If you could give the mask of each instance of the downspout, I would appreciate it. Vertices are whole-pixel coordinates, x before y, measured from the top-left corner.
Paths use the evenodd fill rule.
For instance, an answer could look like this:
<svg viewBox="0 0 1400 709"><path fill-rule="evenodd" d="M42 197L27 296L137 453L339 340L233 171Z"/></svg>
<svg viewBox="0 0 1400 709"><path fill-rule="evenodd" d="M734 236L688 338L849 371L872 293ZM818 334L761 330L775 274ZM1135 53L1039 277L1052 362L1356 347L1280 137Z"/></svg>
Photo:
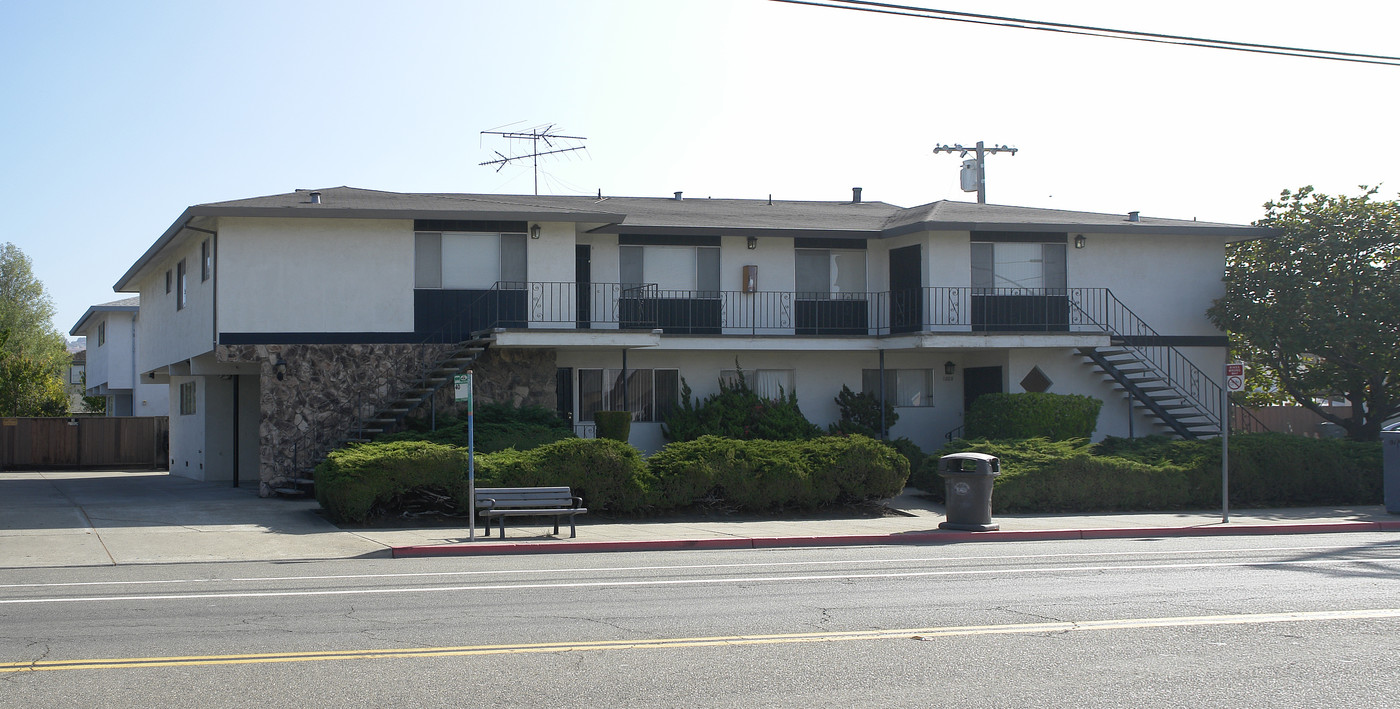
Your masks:
<svg viewBox="0 0 1400 709"><path fill-rule="evenodd" d="M885 361L885 353L884 349L879 349L879 392L880 420L880 440L885 441L887 437L886 410Z"/></svg>
<svg viewBox="0 0 1400 709"><path fill-rule="evenodd" d="M240 400L241 377L234 374L232 378L233 388L232 404L233 410L233 453L232 457L233 471L232 487L236 488L240 487L240 429L241 423Z"/></svg>

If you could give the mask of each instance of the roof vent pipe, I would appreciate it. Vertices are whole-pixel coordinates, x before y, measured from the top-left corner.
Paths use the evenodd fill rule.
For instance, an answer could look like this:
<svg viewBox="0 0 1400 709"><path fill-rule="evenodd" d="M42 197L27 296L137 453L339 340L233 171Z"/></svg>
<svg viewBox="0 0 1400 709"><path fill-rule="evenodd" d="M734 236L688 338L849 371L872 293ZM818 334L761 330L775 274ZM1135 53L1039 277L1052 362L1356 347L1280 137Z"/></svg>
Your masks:
<svg viewBox="0 0 1400 709"><path fill-rule="evenodd" d="M680 191L676 191L675 193L674 191L674 200L677 201L682 201L682 194L684 194Z"/></svg>
<svg viewBox="0 0 1400 709"><path fill-rule="evenodd" d="M862 203L862 187L852 187L852 203Z"/></svg>
<svg viewBox="0 0 1400 709"><path fill-rule="evenodd" d="M1128 222L1140 222L1140 216L1138 211L1130 211L1128 214Z"/></svg>
<svg viewBox="0 0 1400 709"><path fill-rule="evenodd" d="M309 195L311 204L321 204L321 193L318 191L312 191Z"/></svg>

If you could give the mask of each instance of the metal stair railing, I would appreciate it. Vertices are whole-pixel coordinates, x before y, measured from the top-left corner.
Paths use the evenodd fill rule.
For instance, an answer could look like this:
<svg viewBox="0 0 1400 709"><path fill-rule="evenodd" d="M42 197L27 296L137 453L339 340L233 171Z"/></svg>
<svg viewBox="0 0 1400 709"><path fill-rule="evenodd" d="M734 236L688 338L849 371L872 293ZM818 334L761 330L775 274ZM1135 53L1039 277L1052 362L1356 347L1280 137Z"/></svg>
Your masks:
<svg viewBox="0 0 1400 709"><path fill-rule="evenodd" d="M1117 345L1133 351L1141 362L1149 367L1153 374L1159 376L1187 403L1218 428L1222 419L1221 408L1222 391L1220 385L1201 370L1175 347L1164 343L1164 338L1106 288L1069 288L1068 293L1072 312L1106 330ZM1150 405L1142 392L1134 392L1134 396L1144 403Z"/></svg>

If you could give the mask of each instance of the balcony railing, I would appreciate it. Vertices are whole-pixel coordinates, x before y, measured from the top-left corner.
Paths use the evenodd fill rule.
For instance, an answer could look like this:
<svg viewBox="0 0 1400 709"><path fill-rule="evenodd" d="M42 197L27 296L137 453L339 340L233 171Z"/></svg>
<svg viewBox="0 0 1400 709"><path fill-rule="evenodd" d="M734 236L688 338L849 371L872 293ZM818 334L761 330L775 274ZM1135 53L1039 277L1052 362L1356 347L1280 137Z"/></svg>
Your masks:
<svg viewBox="0 0 1400 709"><path fill-rule="evenodd" d="M488 290L470 292L470 306L456 311L462 321L456 329L479 331L492 328L588 329L660 329L669 334L710 335L872 336L924 332L1105 332L1103 324L1117 300L1104 288L1044 289L1000 289L961 287L927 287L902 291L838 293L707 291L661 289L652 284L541 282L499 282ZM449 298L448 292L418 291L428 297Z"/></svg>

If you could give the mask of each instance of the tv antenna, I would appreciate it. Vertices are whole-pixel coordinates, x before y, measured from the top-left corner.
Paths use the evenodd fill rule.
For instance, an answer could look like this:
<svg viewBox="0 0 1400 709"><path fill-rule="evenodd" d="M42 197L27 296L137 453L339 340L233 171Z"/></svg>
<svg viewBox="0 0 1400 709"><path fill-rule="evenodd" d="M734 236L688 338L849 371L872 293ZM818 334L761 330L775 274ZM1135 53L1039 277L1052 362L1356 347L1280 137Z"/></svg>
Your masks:
<svg viewBox="0 0 1400 709"><path fill-rule="evenodd" d="M586 149L582 144L570 145L570 141L584 141L585 137L558 134L555 123L533 128L526 131L481 131L481 135L497 135L509 141L530 141L529 153L508 156L498 151L493 151L499 158L478 164L482 166L497 165L497 173L511 162L528 159L532 161L534 177L534 194L539 195L539 157L553 154L564 153ZM541 150L541 141L545 149Z"/></svg>
<svg viewBox="0 0 1400 709"><path fill-rule="evenodd" d="M961 186L964 192L977 192L979 205L986 203L986 181L985 154L990 153L1008 152L1014 156L1018 149L1005 146L986 148L983 141L979 141L972 147L965 147L960 144L948 145L939 145L932 150L936 154L943 152L960 152L959 157L966 158L969 152L976 152L975 160L964 160L960 174Z"/></svg>

